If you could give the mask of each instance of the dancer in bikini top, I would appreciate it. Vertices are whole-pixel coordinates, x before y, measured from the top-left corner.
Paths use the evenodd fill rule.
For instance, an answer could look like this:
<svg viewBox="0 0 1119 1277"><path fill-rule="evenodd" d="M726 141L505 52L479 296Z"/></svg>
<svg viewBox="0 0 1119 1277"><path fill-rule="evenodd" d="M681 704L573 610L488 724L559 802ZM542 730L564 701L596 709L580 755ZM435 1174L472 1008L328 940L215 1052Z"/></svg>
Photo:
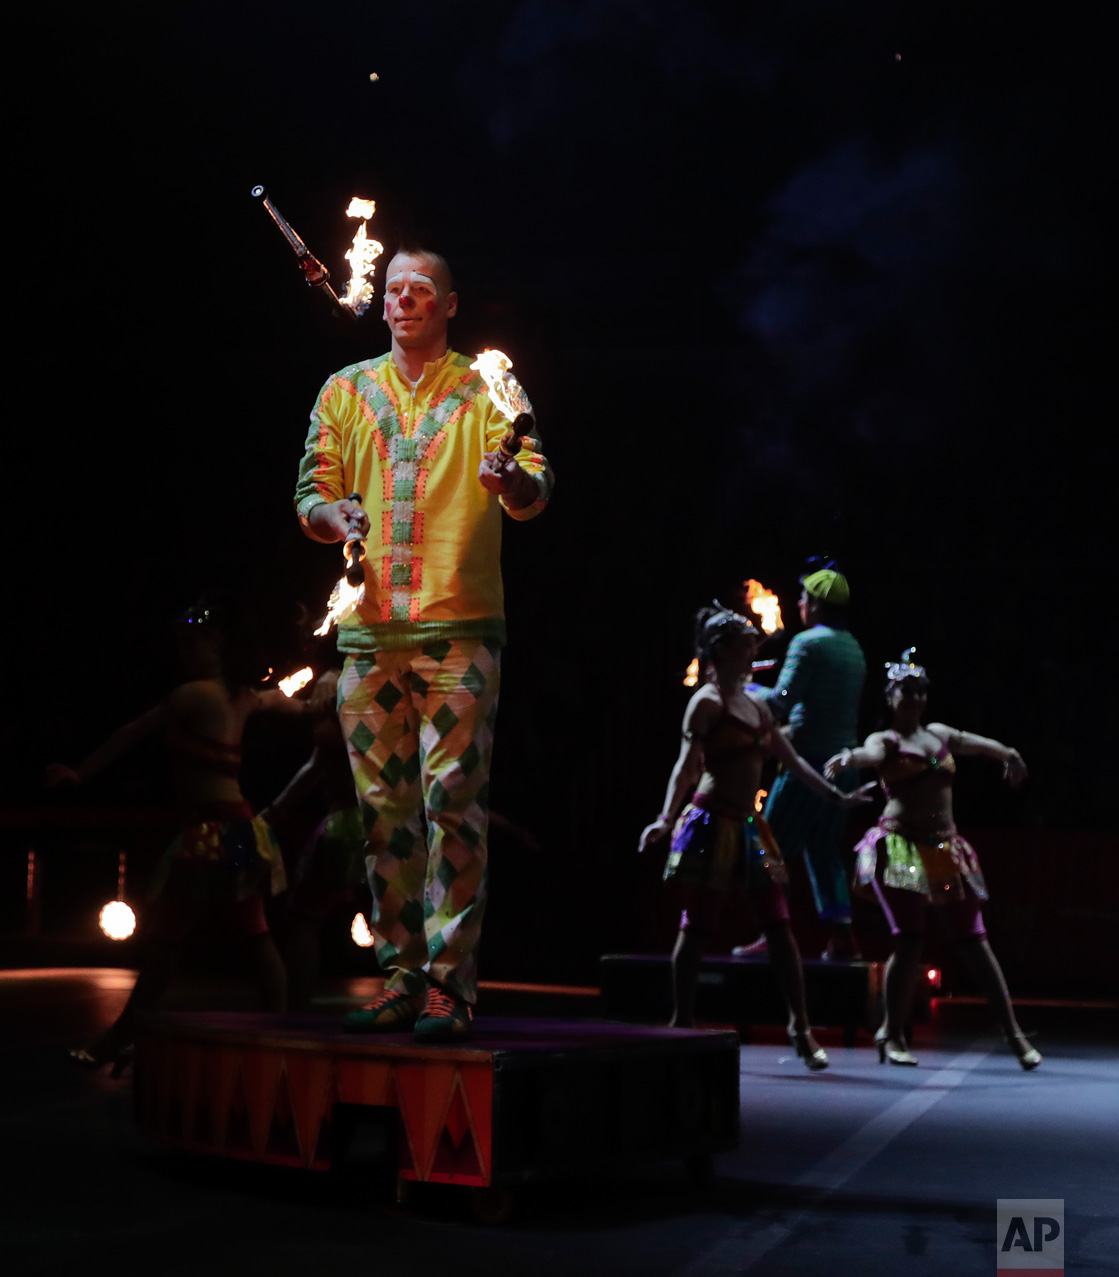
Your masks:
<svg viewBox="0 0 1119 1277"><path fill-rule="evenodd" d="M156 868L145 926L145 955L139 978L120 1017L91 1048L71 1052L74 1059L91 1068L110 1063L117 1072L129 1058L136 1013L153 1005L171 979L185 935L205 908L222 909L246 943L266 1010L284 1009L286 974L270 937L263 909L263 891L275 894L284 888L281 852L264 821L254 816L238 785L242 734L249 715L265 709L304 714L304 703L288 699L279 691L258 692L251 685L233 639L235 627L219 607L204 600L181 616L174 632L178 660L187 678L162 703L116 731L76 769L57 764L47 769L48 784L81 783L97 775L123 755L154 736L163 735L171 753L175 791L184 826Z"/></svg>
<svg viewBox="0 0 1119 1277"><path fill-rule="evenodd" d="M790 1039L810 1069L826 1068L828 1058L811 1036L805 1008L802 969L780 884L786 879L779 851L753 809L765 756L775 756L813 788L845 806L867 801L867 794L846 795L815 773L774 726L769 710L744 689L761 636L746 618L718 606L702 610L697 619L697 652L709 680L695 692L685 712L680 753L669 780L662 814L640 835L639 852L667 837L677 814L681 814L666 866L666 877L680 882L685 906L673 959L676 1025L692 1024L698 965L731 885L745 888L767 935L769 954L788 1003Z"/></svg>
<svg viewBox="0 0 1119 1277"><path fill-rule="evenodd" d="M1041 1055L1025 1040L1014 1014L1001 969L987 940L979 904L988 897L975 851L957 832L953 817L952 796L956 755L980 755L1000 761L1007 782L1017 786L1027 774L1019 752L997 741L937 723L923 724L929 685L925 669L914 661L915 648L887 666L886 698L892 714L892 729L871 734L860 748L842 750L824 765L829 779L848 767L875 769L888 799L883 815L856 848L858 883L875 891L896 940L885 972L886 1017L876 1036L880 1060L894 1064L916 1065L904 1036L924 940L926 904L937 906L992 1007L1022 1068L1029 1070L1041 1063Z"/></svg>

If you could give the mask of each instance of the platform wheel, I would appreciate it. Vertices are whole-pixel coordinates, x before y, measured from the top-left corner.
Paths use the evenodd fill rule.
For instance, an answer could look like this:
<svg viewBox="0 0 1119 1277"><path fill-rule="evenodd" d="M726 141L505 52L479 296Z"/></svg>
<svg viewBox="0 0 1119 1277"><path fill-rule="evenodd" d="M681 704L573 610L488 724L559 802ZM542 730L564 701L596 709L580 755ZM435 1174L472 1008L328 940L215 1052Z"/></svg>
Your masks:
<svg viewBox="0 0 1119 1277"><path fill-rule="evenodd" d="M710 1153L697 1153L684 1158L684 1166L690 1185L696 1188L705 1188L711 1185L714 1179L714 1159Z"/></svg>
<svg viewBox="0 0 1119 1277"><path fill-rule="evenodd" d="M516 1201L515 1193L511 1188L505 1187L488 1186L471 1188L471 1215L477 1223L488 1226L497 1226L506 1223L513 1214Z"/></svg>

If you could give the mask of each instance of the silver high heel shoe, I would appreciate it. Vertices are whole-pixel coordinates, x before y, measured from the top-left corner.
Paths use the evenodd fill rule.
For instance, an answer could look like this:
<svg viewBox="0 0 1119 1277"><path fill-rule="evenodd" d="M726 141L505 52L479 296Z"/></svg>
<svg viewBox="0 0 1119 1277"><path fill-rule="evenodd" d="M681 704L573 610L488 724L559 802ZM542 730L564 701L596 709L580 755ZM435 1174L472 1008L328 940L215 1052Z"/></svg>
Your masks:
<svg viewBox="0 0 1119 1277"><path fill-rule="evenodd" d="M829 1066L829 1060L826 1053L813 1038L809 1029L801 1033L789 1027L788 1034L789 1042L796 1052L797 1056L802 1059L809 1070L818 1071L825 1069Z"/></svg>
<svg viewBox="0 0 1119 1277"><path fill-rule="evenodd" d="M1033 1047L1029 1043L1023 1035L1016 1035L1007 1039L1010 1046L1023 1070L1030 1071L1037 1068L1042 1062L1043 1058L1039 1052Z"/></svg>
<svg viewBox="0 0 1119 1277"><path fill-rule="evenodd" d="M889 1038L885 1027L877 1031L874 1037L874 1042L878 1052L879 1062L902 1066L917 1066L918 1060L910 1052L903 1038Z"/></svg>

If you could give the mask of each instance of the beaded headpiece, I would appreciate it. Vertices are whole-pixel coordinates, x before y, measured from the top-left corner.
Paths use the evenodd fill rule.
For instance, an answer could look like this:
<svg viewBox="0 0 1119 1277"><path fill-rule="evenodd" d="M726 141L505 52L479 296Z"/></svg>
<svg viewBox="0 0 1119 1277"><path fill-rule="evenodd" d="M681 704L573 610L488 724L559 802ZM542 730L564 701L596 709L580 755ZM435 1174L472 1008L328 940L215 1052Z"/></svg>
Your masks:
<svg viewBox="0 0 1119 1277"><path fill-rule="evenodd" d="M915 662L916 647L909 647L902 652L900 662L885 662L888 683L896 683L908 678L915 678L925 682L929 681L925 668Z"/></svg>
<svg viewBox="0 0 1119 1277"><path fill-rule="evenodd" d="M710 614L697 625L696 646L698 654L705 659L709 657L714 647L724 640L739 635L747 634L756 636L760 639L762 635L748 619L722 604L717 600L712 600L712 606L719 610Z"/></svg>

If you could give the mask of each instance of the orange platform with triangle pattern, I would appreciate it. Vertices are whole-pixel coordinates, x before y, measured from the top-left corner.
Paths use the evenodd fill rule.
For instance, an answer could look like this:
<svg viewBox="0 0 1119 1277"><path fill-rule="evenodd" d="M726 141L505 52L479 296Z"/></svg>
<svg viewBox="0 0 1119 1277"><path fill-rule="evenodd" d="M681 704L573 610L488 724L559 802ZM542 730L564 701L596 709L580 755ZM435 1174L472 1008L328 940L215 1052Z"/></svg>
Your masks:
<svg viewBox="0 0 1119 1277"><path fill-rule="evenodd" d="M542 1177L601 1166L678 1157L687 1160L736 1147L738 1134L738 1040L731 1032L684 1030L583 1021L480 1019L467 1042L438 1046L417 1044L410 1034L354 1035L341 1032L337 1017L217 1013L156 1013L143 1017L136 1044L133 1090L140 1132L178 1148L205 1154L311 1169L328 1169L339 1157L342 1116L367 1111L380 1114L394 1129L399 1178L485 1187L513 1185Z"/></svg>

